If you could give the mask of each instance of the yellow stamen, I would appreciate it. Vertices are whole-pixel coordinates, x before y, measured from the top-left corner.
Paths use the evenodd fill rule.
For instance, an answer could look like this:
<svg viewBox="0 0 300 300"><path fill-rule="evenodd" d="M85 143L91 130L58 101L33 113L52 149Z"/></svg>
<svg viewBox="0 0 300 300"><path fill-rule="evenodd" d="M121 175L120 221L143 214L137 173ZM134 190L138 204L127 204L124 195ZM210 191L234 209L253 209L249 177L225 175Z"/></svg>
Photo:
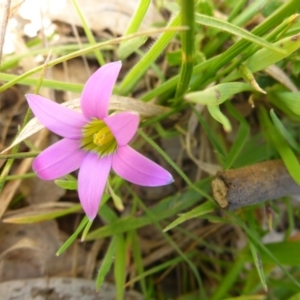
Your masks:
<svg viewBox="0 0 300 300"><path fill-rule="evenodd" d="M114 137L111 132L109 128L107 127L105 127L100 130L100 131L93 135L93 142L97 145L102 146L108 143L114 139Z"/></svg>
<svg viewBox="0 0 300 300"><path fill-rule="evenodd" d="M92 151L96 153L101 157L109 155L115 152L117 148L117 143L115 138L113 134L110 130L108 126L101 120L94 119L83 127L83 134L81 142L81 147L87 151Z"/></svg>

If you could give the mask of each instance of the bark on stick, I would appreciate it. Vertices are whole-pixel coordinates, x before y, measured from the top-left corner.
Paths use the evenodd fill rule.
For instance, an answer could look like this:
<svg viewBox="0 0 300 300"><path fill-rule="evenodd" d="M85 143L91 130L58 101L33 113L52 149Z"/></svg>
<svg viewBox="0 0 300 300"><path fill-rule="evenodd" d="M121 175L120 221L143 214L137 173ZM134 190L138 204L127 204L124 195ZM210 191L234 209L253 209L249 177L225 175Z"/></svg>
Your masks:
<svg viewBox="0 0 300 300"><path fill-rule="evenodd" d="M212 189L214 198L221 208L228 209L234 209L245 206L251 205L268 200L276 199L288 195L300 193L300 187L292 178L281 160L272 160L237 169L227 170L218 172L212 182Z"/></svg>

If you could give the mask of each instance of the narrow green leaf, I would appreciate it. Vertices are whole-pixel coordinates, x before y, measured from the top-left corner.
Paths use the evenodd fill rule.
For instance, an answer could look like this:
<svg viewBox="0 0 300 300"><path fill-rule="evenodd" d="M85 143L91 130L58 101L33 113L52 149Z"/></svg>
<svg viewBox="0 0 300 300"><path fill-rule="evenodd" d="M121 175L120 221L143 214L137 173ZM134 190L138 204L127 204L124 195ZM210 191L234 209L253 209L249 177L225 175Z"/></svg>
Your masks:
<svg viewBox="0 0 300 300"><path fill-rule="evenodd" d="M221 160L223 161L226 156L227 158L227 154L226 150L219 141L218 137L214 130L212 130L200 113L191 105L191 107L196 115L199 122L205 131L206 134L208 138L211 143L217 154L219 154Z"/></svg>
<svg viewBox="0 0 300 300"><path fill-rule="evenodd" d="M271 122L266 111L263 107L260 107L259 114L260 121L262 128L264 128L266 132L268 137L272 143L274 147L278 152L291 176L299 185L300 183L300 166L297 158L292 150L286 141L277 130L275 126Z"/></svg>
<svg viewBox="0 0 300 300"><path fill-rule="evenodd" d="M18 224L29 224L36 223L49 220L52 220L69 214L78 212L82 210L81 204L75 204L71 206L66 202L66 207L58 206L49 207L42 205L32 205L32 206L12 211L10 214L4 216L3 222L7 223Z"/></svg>
<svg viewBox="0 0 300 300"><path fill-rule="evenodd" d="M213 295L210 298L210 300L215 300L224 299L224 297L237 279L245 265L245 258L241 253L235 260L229 269L230 270L227 270L226 274L217 287L214 291Z"/></svg>
<svg viewBox="0 0 300 300"><path fill-rule="evenodd" d="M243 117L235 108L232 104L231 102L227 101L225 105L230 114L239 122L239 128L234 140L233 144L227 156L226 157L224 164L224 169L229 169L234 163L240 154L249 136L250 130L250 128L247 122Z"/></svg>
<svg viewBox="0 0 300 300"><path fill-rule="evenodd" d="M200 217L215 210L217 207L216 203L211 201L208 201L200 205L186 213L182 214L175 220L166 227L163 231L165 232L171 229L188 220L193 218Z"/></svg>
<svg viewBox="0 0 300 300"><path fill-rule="evenodd" d="M68 83L60 81L45 79L43 79L42 86L45 87L51 88L57 90L67 91L77 93L81 93L82 89L83 89L83 85L81 84ZM8 82L14 80L18 80L19 76L13 74L9 74L3 73L0 72L0 80L3 81ZM17 81L21 84L29 86L33 86L37 85L38 79L29 77L28 78L24 78L19 81L19 80Z"/></svg>
<svg viewBox="0 0 300 300"><path fill-rule="evenodd" d="M195 16L195 22L205 26L209 26L215 28L228 32L241 38L249 41L260 46L264 47L270 51L276 53L282 54L285 55L287 51L283 48L276 44L275 45L268 42L262 38L253 34L248 31L241 28L225 21L212 17L196 13Z"/></svg>
<svg viewBox="0 0 300 300"><path fill-rule="evenodd" d="M64 252L75 240L79 234L83 229L85 227L89 220L87 216L85 216L80 223L77 229L76 230L67 240L59 249L56 254L58 256Z"/></svg>
<svg viewBox="0 0 300 300"><path fill-rule="evenodd" d="M189 84L192 74L193 70L194 50L194 0L181 0L181 24L184 26L188 26L188 30L181 32L182 57L182 61L176 93L176 98L179 99L184 93L188 88ZM177 100L174 105L179 101Z"/></svg>
<svg viewBox="0 0 300 300"><path fill-rule="evenodd" d="M119 87L119 91L121 95L125 95L129 93L134 87L150 66L162 52L167 46L174 36L175 36L176 32L170 32L166 32L162 33L160 37L156 41L151 48L146 54L142 56L141 60L129 71L123 80ZM178 14L170 23L168 27L176 26L180 24L180 17Z"/></svg>
<svg viewBox="0 0 300 300"><path fill-rule="evenodd" d="M147 41L147 37L145 36L141 36L143 37L138 37L131 40L125 41L125 42L120 44L119 48L117 50L117 56L120 58L118 59L124 60L130 55L136 51L141 46Z"/></svg>
<svg viewBox="0 0 300 300"><path fill-rule="evenodd" d="M246 225L241 219L232 212L230 211L225 212L234 220L236 224L237 224L244 229L248 236L256 245L258 247L262 250L261 255L262 260L263 260L263 256L267 257L276 264L291 281L297 288L300 288L300 283L283 267L281 263L273 253L272 249L270 249L264 245ZM299 246L298 248L298 252L299 250Z"/></svg>
<svg viewBox="0 0 300 300"><path fill-rule="evenodd" d="M146 14L151 3L151 0L140 0L138 5L131 19L127 29L126 30L124 35L126 35L134 33L138 30Z"/></svg>
<svg viewBox="0 0 300 300"><path fill-rule="evenodd" d="M83 28L90 44L93 46L96 44L96 41L84 15L83 16L82 10L81 10L77 1L78 0L71 0L72 3L79 17ZM105 61L100 51L99 50L95 50L94 52L96 59L97 57L98 62L100 65L104 65L105 63Z"/></svg>
<svg viewBox="0 0 300 300"><path fill-rule="evenodd" d="M165 198L150 210L151 215L155 216L157 222L170 217L179 213L180 212L189 208L201 200L203 196L193 189L189 189L189 190L181 194L176 195ZM97 229L92 232L87 236L86 240L92 240L97 238L101 238L128 231L135 230L142 227L153 223L153 219L146 215L138 217L126 216L127 217L120 218L112 223ZM210 189L210 184L211 178L207 178L195 184L202 190L207 191ZM100 215L105 217L105 213L102 213L102 209L100 209Z"/></svg>
<svg viewBox="0 0 300 300"><path fill-rule="evenodd" d="M297 153L300 153L300 147L294 138L290 133L284 126L277 116L276 115L273 109L271 109L270 114L270 115L275 126L278 131L281 135L296 152L297 150Z"/></svg>
<svg viewBox="0 0 300 300"><path fill-rule="evenodd" d="M144 272L143 258L142 257L141 245L140 245L138 236L137 231L133 230L135 231L130 231L128 234L128 238L131 239L132 254L134 262L135 268L137 271L137 276L142 275ZM143 276L139 281L140 286L143 293L143 295L146 295L147 293L146 282Z"/></svg>
<svg viewBox="0 0 300 300"><path fill-rule="evenodd" d="M88 233L93 223L93 220L89 220L84 229L82 234L81 241L84 241L86 236L87 236Z"/></svg>
<svg viewBox="0 0 300 300"><path fill-rule="evenodd" d="M125 242L124 237L122 234L118 234L117 236L116 234L116 249L115 253L114 272L114 276L116 287L117 292L116 299L119 300L123 300L124 298L124 290L126 275L126 254L127 250L125 246Z"/></svg>
<svg viewBox="0 0 300 300"><path fill-rule="evenodd" d="M291 36L280 40L273 44L286 50L286 54L282 54L275 52L271 51L265 48L261 49L251 56L245 63L245 64L249 69L253 73L258 71L263 70L269 66L274 64L282 60L300 48L300 34L296 34L298 35ZM231 81L235 80L240 77L240 73L236 70L226 77L223 81Z"/></svg>
<svg viewBox="0 0 300 300"><path fill-rule="evenodd" d="M250 240L249 241L249 246L251 251L255 266L259 276L263 288L267 293L268 289L264 272L262 265L260 256L258 251L254 243Z"/></svg>
<svg viewBox="0 0 300 300"><path fill-rule="evenodd" d="M99 292L106 276L111 268L112 265L115 257L116 248L118 240L117 236L112 237L112 238L109 246L102 261L100 268L97 274L96 281L96 288Z"/></svg>

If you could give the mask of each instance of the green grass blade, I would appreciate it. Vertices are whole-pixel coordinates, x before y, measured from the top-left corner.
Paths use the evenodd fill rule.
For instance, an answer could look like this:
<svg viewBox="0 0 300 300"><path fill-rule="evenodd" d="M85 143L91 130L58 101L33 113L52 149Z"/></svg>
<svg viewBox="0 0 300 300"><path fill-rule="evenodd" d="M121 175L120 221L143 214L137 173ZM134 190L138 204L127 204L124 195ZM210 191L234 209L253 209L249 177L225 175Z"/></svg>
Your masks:
<svg viewBox="0 0 300 300"><path fill-rule="evenodd" d="M60 248L57 252L56 255L58 256L64 252L75 240L79 234L84 228L89 221L88 217L86 216L85 216L80 223L77 229L76 230L67 240Z"/></svg>
<svg viewBox="0 0 300 300"><path fill-rule="evenodd" d="M211 201L208 201L200 205L186 213L182 214L165 228L164 229L163 231L165 232L171 229L188 220L193 218L200 217L215 210L217 207L216 203Z"/></svg>
<svg viewBox="0 0 300 300"><path fill-rule="evenodd" d="M267 135L274 147L278 152L291 176L299 185L300 183L300 166L297 158L294 153L291 149L286 141L277 130L275 126L271 122L265 109L261 107L259 111L259 117L261 126L264 128Z"/></svg>
<svg viewBox="0 0 300 300"><path fill-rule="evenodd" d="M121 95L125 95L132 91L132 90L140 79L148 69L151 65L167 46L175 35L177 32L163 32L157 40L150 49L141 59L128 73L125 77L120 85L118 90ZM176 26L180 24L180 16L178 15L173 18L168 27Z"/></svg>
<svg viewBox="0 0 300 300"><path fill-rule="evenodd" d="M200 201L201 201L202 197L197 191L191 189L183 193L173 196L168 197L162 200L155 206L150 210L151 214L155 216L157 221L163 220L179 213L189 208ZM121 218L109 224L97 229L92 232L87 236L86 240L94 240L92 239L107 237L116 234L137 229L150 224L154 221L146 215L145 216L135 217L129 216ZM201 181L196 184L201 190L208 191L210 188L210 184L211 178L207 178ZM105 216L104 212L101 216Z"/></svg>
<svg viewBox="0 0 300 300"><path fill-rule="evenodd" d="M300 147L294 138L290 133L284 126L277 116L276 115L273 109L271 109L270 114L272 120L277 130L281 135L295 151L299 154L300 152Z"/></svg>
<svg viewBox="0 0 300 300"><path fill-rule="evenodd" d="M96 41L91 30L89 25L88 25L87 21L82 12L77 1L78 0L71 0L74 7L79 17L83 27L85 33L89 42L92 46L96 45ZM104 60L100 50L95 50L94 53L96 58L97 58L99 65L103 65L105 64L105 60Z"/></svg>
<svg viewBox="0 0 300 300"><path fill-rule="evenodd" d="M226 107L229 112L239 123L239 128L234 140L234 142L225 160L224 165L224 169L229 169L234 163L237 158L240 154L249 136L250 132L250 128L247 122L243 117L235 108L231 103L227 101L226 103Z"/></svg>
<svg viewBox="0 0 300 300"><path fill-rule="evenodd" d="M96 277L96 288L99 292L106 276L111 268L112 265L115 257L116 249L118 240L117 236L112 237L112 238L108 248L107 249L105 255L103 259L99 270Z"/></svg>
<svg viewBox="0 0 300 300"><path fill-rule="evenodd" d="M273 52L268 49L264 48L258 51L254 54L248 59L245 64L249 69L253 73L264 69L282 60L300 48L300 34L296 34L298 35L291 36L280 40L273 44L286 50L285 55L277 52ZM234 72L224 79L224 81L231 81L241 77L240 73L238 71L234 71Z"/></svg>
<svg viewBox="0 0 300 300"><path fill-rule="evenodd" d="M300 283L283 267L281 263L265 245L260 242L260 241L246 225L241 219L232 212L231 211L227 211L227 213L235 222L237 224L244 229L248 236L253 242L256 246L262 250L261 255L262 259L264 254L266 257L267 255L268 259L269 259L273 261L283 272L291 281L297 288L300 288Z"/></svg>
<svg viewBox="0 0 300 300"><path fill-rule="evenodd" d="M123 235L119 234L120 235L116 235L116 249L115 253L114 270L114 276L116 288L117 292L116 297L117 300L123 300L124 298L124 290L126 275L126 254L128 250L126 249L124 237Z"/></svg>
<svg viewBox="0 0 300 300"><path fill-rule="evenodd" d="M202 25L211 27L219 29L230 33L248 41L265 48L271 50L269 51L282 54L286 54L286 50L281 48L280 46L276 44L274 45L268 42L262 38L251 33L246 30L243 29L228 22L212 17L196 13L195 16L195 22Z"/></svg>
<svg viewBox="0 0 300 300"><path fill-rule="evenodd" d="M182 61L181 66L177 88L176 93L177 101L179 101L179 97L183 95L183 94L188 88L189 84L192 74L193 70L194 50L194 0L181 0L181 24L184 26L188 26L188 30L181 32ZM173 104L176 105L176 102Z"/></svg>

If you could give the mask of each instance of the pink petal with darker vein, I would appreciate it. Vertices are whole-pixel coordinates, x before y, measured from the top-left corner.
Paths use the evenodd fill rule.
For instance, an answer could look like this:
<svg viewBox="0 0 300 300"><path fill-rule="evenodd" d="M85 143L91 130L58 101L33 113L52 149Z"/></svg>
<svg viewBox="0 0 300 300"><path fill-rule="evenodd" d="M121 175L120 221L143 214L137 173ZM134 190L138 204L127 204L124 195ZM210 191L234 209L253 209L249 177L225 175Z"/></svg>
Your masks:
<svg viewBox="0 0 300 300"><path fill-rule="evenodd" d="M112 167L115 172L121 177L125 179L130 182L143 186L159 186L169 184L174 181L172 175L160 166L139 153L127 145L125 146L120 146L117 151L113 156Z"/></svg>
<svg viewBox="0 0 300 300"><path fill-rule="evenodd" d="M110 129L115 138L116 138L118 145L122 146L128 144L133 137L136 133L139 123L139 115L135 113L129 112L123 112L113 115L111 115L103 120Z"/></svg>
<svg viewBox="0 0 300 300"><path fill-rule="evenodd" d="M81 132L82 128L89 120L88 118L77 112L60 105L52 101L38 95L28 94L26 97L29 105L34 114L41 123L47 128L53 132L63 137L73 139L79 139L82 134Z"/></svg>
<svg viewBox="0 0 300 300"><path fill-rule="evenodd" d="M78 191L80 200L83 208L86 214L91 221L96 217L104 190L109 173L111 168L111 163L112 157L108 156L100 158L97 154L90 152L85 158L80 169L78 177Z"/></svg>
<svg viewBox="0 0 300 300"><path fill-rule="evenodd" d="M101 67L89 78L84 87L81 97L81 107L83 114L91 118L95 118L102 119L108 116L108 111L110 98L116 81L120 70L122 65L120 61L117 62L109 63Z"/></svg>
<svg viewBox="0 0 300 300"><path fill-rule="evenodd" d="M32 166L34 170L41 179L48 180L53 180L77 170L80 166L86 154L83 150L80 149L79 141L75 140L67 139L63 139L49 147L37 156L34 161Z"/></svg>

